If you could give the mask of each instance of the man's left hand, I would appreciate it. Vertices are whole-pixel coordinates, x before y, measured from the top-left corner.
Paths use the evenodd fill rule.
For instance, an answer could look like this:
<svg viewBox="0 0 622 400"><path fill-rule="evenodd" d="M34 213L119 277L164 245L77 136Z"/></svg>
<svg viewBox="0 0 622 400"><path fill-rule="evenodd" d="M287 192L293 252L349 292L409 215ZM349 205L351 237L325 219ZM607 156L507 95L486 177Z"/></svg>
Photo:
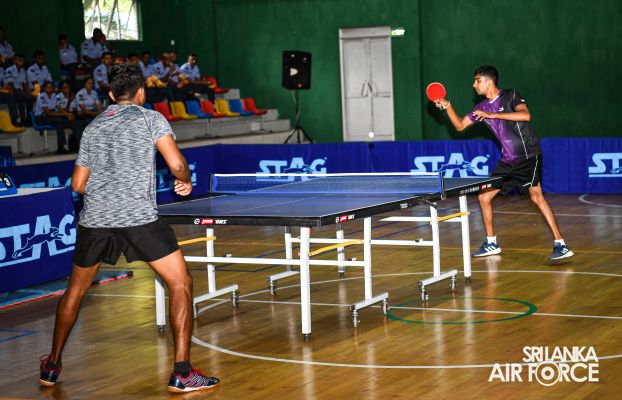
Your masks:
<svg viewBox="0 0 622 400"><path fill-rule="evenodd" d="M188 196L192 191L192 186L191 182L182 182L181 180L175 179L174 184L174 192L179 195L184 196Z"/></svg>
<svg viewBox="0 0 622 400"><path fill-rule="evenodd" d="M491 113L480 110L477 110L473 112L473 114L477 120L478 121L484 121L482 120L487 119L494 118L495 117L494 113Z"/></svg>

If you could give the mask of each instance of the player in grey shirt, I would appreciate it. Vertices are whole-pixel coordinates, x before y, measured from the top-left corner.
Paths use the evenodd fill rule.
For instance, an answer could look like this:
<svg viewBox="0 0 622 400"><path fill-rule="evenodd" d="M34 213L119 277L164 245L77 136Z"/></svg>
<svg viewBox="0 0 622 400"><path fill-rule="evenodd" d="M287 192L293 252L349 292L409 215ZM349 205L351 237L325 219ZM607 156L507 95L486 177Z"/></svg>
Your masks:
<svg viewBox="0 0 622 400"><path fill-rule="evenodd" d="M156 206L155 156L156 150L160 152L175 178L174 192L186 197L192 190L188 165L176 145L171 127L161 114L141 107L145 101L144 79L139 66L131 64L119 64L111 67L109 72L110 98L117 103L94 119L84 132L72 179L73 190L84 195L84 207L80 215L71 277L67 289L58 304L52 349L48 357L42 357L39 382L46 386L54 386L61 371L61 355L67 339L77 318L80 305L90 286L102 261L114 264L122 252L128 261L142 260L147 262L162 279L170 291L169 313L174 334L175 364L168 386L170 392L186 392L211 388L219 383L218 378L206 376L191 367L189 359L190 340L193 322L191 309L192 291L192 280L174 233L169 225L158 219Z"/></svg>

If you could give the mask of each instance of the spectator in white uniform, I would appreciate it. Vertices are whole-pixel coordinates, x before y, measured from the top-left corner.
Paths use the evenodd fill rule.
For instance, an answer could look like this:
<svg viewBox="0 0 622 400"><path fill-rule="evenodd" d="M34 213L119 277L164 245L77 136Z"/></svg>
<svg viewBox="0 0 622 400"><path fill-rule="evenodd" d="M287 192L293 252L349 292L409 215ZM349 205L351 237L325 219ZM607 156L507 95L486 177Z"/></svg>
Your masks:
<svg viewBox="0 0 622 400"><path fill-rule="evenodd" d="M75 75L77 67L79 63L78 56L77 52L73 45L70 44L68 38L65 34L61 34L58 36L59 50L59 55L61 74L67 78L71 82L75 81Z"/></svg>
<svg viewBox="0 0 622 400"><path fill-rule="evenodd" d="M215 98L214 92L209 82L201 78L200 70L197 64L197 55L194 53L190 53L186 63L181 66L180 71L189 82L188 86L190 91L202 94L206 94L211 101L213 102Z"/></svg>
<svg viewBox="0 0 622 400"><path fill-rule="evenodd" d="M11 64L13 60L12 60L15 54L11 45L5 38L5 31L3 27L0 27L0 66L4 66L7 67Z"/></svg>
<svg viewBox="0 0 622 400"><path fill-rule="evenodd" d="M38 84L42 89L42 84L47 81L52 81L52 77L45 63L45 54L40 50L36 50L33 55L34 59L34 63L27 69L26 74L30 91L33 92L35 88L35 84ZM39 93L34 92L33 95L38 95Z"/></svg>
<svg viewBox="0 0 622 400"><path fill-rule="evenodd" d="M95 28L91 39L87 39L82 43L81 48L81 58L82 62L87 64L94 65L98 65L100 62L102 54L109 51L106 45L106 41L105 36L100 28Z"/></svg>
<svg viewBox="0 0 622 400"><path fill-rule="evenodd" d="M108 78L108 71L110 66L112 62L112 56L110 52L106 52L102 54L101 60L101 64L96 67L93 72L94 83L94 87L97 92L101 96L107 96L110 89Z"/></svg>
<svg viewBox="0 0 622 400"><path fill-rule="evenodd" d="M81 132L78 127L78 123L76 123L74 115L66 111L60 111L57 107L57 98L54 93L55 89L54 84L50 81L43 82L43 88L42 92L37 98L34 109L35 118L38 124L45 125L52 125L56 127L57 137L57 154L65 154L69 152L65 149L66 140L64 132L65 128L70 128L75 136L79 139Z"/></svg>
<svg viewBox="0 0 622 400"><path fill-rule="evenodd" d="M93 78L90 77L84 80L84 88L77 92L75 101L78 117L89 121L104 111L98 97L97 93L94 89L94 83Z"/></svg>
<svg viewBox="0 0 622 400"><path fill-rule="evenodd" d="M14 121L14 124L29 126L31 125L28 115L32 110L33 99L29 91L26 76L26 72L24 68L24 64L25 60L23 54L16 54L13 58L13 65L5 70L4 78L4 82L9 88L17 107L19 119L19 121Z"/></svg>

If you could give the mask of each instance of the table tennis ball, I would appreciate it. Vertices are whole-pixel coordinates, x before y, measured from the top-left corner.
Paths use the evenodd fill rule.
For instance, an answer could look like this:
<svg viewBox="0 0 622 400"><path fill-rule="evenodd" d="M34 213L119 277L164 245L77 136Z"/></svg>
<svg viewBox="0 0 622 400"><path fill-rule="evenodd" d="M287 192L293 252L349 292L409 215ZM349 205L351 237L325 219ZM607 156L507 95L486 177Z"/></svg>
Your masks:
<svg viewBox="0 0 622 400"><path fill-rule="evenodd" d="M370 131L368 134L369 138L373 138L375 135L373 131Z"/></svg>

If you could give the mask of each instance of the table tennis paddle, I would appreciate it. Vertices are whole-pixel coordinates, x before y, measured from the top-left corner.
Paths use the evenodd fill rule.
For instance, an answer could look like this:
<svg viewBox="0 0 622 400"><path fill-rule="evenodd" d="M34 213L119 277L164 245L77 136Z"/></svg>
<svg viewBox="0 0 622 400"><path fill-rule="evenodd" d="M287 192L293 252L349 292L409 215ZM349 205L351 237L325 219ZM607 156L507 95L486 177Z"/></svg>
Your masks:
<svg viewBox="0 0 622 400"><path fill-rule="evenodd" d="M434 102L435 101L440 99L444 99L446 95L446 91L444 87L441 83L435 82L433 82L428 85L426 89L426 94L429 100Z"/></svg>

